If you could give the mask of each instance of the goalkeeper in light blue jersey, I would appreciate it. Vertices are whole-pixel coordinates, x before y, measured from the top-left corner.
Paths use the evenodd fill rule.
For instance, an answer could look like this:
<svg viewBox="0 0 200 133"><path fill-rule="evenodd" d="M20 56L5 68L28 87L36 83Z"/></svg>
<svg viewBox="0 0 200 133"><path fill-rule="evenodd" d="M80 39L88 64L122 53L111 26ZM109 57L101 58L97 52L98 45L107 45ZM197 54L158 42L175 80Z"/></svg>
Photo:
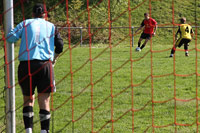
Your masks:
<svg viewBox="0 0 200 133"><path fill-rule="evenodd" d="M10 42L15 42L21 38L21 41L19 53L19 60L21 61L34 60L34 59L41 60L47 60L51 59L53 62L54 52L54 47L55 29L56 31L54 24L51 23L47 21L43 18L35 18L33 19L28 19L23 21L16 26L7 36L7 41Z"/></svg>
<svg viewBox="0 0 200 133"><path fill-rule="evenodd" d="M7 41L12 44L21 38L21 42L20 47L19 54L18 58L20 62L18 69L18 81L20 85L22 90L24 103L23 104L23 117L26 133L32 133L34 112L33 111L33 107L35 100L35 88L37 87L38 96L38 100L40 111L39 111L41 127L41 133L49 133L50 119L51 115L50 114L50 108L49 104L50 100L50 93L55 91L55 87L54 72L53 67L59 54L63 51L63 41L54 24L51 23L45 20L45 10L43 4L36 4L33 8L33 19L29 19L25 20L20 23L13 29L7 34Z"/></svg>

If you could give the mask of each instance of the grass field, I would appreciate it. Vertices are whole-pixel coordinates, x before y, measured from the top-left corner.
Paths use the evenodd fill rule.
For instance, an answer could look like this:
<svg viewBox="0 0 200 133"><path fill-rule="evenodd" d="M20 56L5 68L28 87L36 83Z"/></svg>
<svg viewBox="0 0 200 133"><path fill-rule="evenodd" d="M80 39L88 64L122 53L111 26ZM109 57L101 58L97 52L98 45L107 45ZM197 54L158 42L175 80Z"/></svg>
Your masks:
<svg viewBox="0 0 200 133"><path fill-rule="evenodd" d="M167 133L176 131L181 133L196 132L197 128L196 122L197 110L196 104L198 107L198 122L199 120L199 105L196 100L196 96L199 96L200 81L196 73L200 73L199 67L200 63L200 52L195 52L195 39L190 44L190 57L185 57L184 51L176 51L175 58L169 58L170 50L173 44L173 36L166 35L169 38L164 38L163 29L160 29L152 40L152 43L149 42L142 52L136 52L135 49L139 35L134 38L134 48L130 47L129 38L117 45L120 40L116 38L112 38L113 42L111 50L108 44L92 44L91 51L92 62L90 62L90 49L87 45L74 47L71 51L71 61L70 58L70 51L66 45L63 54L56 63L55 70L55 74L57 86L57 92L52 95L52 110L51 132L61 132L66 133L70 132L81 133L86 133L91 132L92 126L92 117L93 119L93 130L105 133L111 132L113 126L114 132L121 133L127 133L132 132L132 121L134 121L134 132L152 132ZM22 95L18 84L16 87L16 127L17 133L24 132L22 117ZM5 103L3 99L4 97L1 90L0 99L0 131L5 133L4 118L5 114L4 109ZM34 121L34 133L39 132L40 128L38 113L38 105L36 101L34 110L35 114ZM190 126L174 126L175 118L177 123L182 124L193 124ZM167 126L160 128L152 128L152 121L155 126ZM190 100L188 101L176 101L175 107L175 95L177 99ZM200 39L198 35L197 42L197 48L200 49L199 42ZM3 79L0 79L1 89L3 89ZM160 102L167 101L163 103L152 103L152 100ZM112 117L116 121L112 124L110 121ZM168 34L172 34L172 29L168 29ZM18 60L17 60L15 65L17 73ZM16 46L15 52L17 57L18 49ZM91 111L91 102L95 110ZM73 74L71 76L70 67L70 63ZM73 106L71 95L73 90ZM131 111L132 107L136 110L134 113ZM3 57L3 52L0 52L0 57ZM184 76L174 76L175 73ZM113 74L110 73L110 68L112 68ZM91 92L93 92L93 96L91 100ZM1 58L1 65L4 63ZM0 71L3 75L3 68ZM72 114L74 122L72 124ZM65 44L69 44L66 40ZM165 125L172 124L169 126ZM176 110L176 118L175 117Z"/></svg>
<svg viewBox="0 0 200 133"><path fill-rule="evenodd" d="M198 128L196 121L200 122L200 106L196 98L200 96L199 90L200 86L200 81L199 77L200 71L200 52L194 48L200 49L200 29L197 28L197 36L196 41L193 39L189 47L189 57L185 57L183 47L179 48L176 52L175 58L169 58L170 50L173 45L173 33L178 29L166 28L158 28L157 35L152 38L152 43L149 42L142 52L135 52L139 35L134 36L134 47L130 47L131 43L129 38L125 38L129 33L128 29L112 29L112 49L109 44L104 42L108 37L108 30L104 28L100 35L106 35L96 44L92 44L91 50L86 40L82 46L73 47L71 51L69 51L66 30L63 30L65 43L64 51L58 60L55 67L55 73L57 92L52 95L51 100L51 123L50 132L57 133L89 133L93 130L95 132L108 133L113 131L116 133L129 133L133 131L137 133L145 132L168 133L174 132L183 133L196 133ZM187 22L191 24L195 22L199 25L199 21L200 1L196 0L196 5L194 0L174 0L174 22L179 23L178 19L183 16L187 18ZM156 19L159 25L172 24L172 1L166 0L152 0L152 17ZM5 73L3 68L4 62L3 55L4 57L3 47L0 50L0 132L5 133L5 106L4 77ZM19 85L16 85L16 133L25 132L22 117L22 95ZM144 4L132 11L132 25L138 26L143 18L143 13L149 11L149 1L146 1ZM113 26L128 26L128 9L122 17L118 18L122 11L120 6L115 8L120 10L116 14L112 14ZM34 119L34 133L40 132L39 113L37 100L34 109L35 114ZM102 7L100 4L99 9L99 17L104 16L102 23L108 19L105 14L101 12ZM96 28L96 24L94 20L97 16L92 16L93 11L91 9L91 24ZM146 0L135 0L131 8L133 8L138 4ZM17 82L17 72L18 62L16 59L15 66L16 84ZM17 57L19 46L15 46L15 57ZM97 33L92 39L100 38ZM71 21L78 16L70 16ZM79 23L89 23L83 22L81 18ZM91 102L94 109L91 111ZM64 17L64 22L66 25L66 17ZM154 129L152 125L159 127ZM114 121L112 125L111 117ZM87 29L83 30L86 34ZM59 23L59 20L53 20ZM1 42L0 46L4 45Z"/></svg>

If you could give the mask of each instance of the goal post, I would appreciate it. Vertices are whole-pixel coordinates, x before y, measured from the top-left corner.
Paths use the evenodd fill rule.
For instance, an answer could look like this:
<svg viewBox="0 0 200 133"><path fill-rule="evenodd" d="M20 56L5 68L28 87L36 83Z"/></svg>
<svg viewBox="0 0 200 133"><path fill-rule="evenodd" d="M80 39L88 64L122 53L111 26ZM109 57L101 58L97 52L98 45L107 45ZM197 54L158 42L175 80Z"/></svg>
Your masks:
<svg viewBox="0 0 200 133"><path fill-rule="evenodd" d="M6 42L5 49L5 74L6 72L5 81L6 87L5 85L6 97L6 132L9 133L14 133L16 132L15 115L15 78L14 59L14 43L11 44ZM13 0L5 0L3 1L4 9L4 27L5 35L14 27L13 8Z"/></svg>

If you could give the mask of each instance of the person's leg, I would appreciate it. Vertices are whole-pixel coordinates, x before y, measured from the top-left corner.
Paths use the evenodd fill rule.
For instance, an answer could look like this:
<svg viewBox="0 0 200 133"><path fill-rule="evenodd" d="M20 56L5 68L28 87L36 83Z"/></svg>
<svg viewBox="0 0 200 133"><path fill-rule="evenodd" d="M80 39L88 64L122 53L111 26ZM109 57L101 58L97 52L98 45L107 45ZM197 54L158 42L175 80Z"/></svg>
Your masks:
<svg viewBox="0 0 200 133"><path fill-rule="evenodd" d="M44 66L40 73L40 74L42 78L39 78L39 80L37 84L38 94L38 100L40 111L39 111L41 127L41 133L47 133L49 132L50 122L50 116L51 118L50 109L50 104L49 106L50 100L50 95L53 90L55 86L54 81L54 73L53 68L51 62L47 61L48 62L44 61L46 62L41 62L41 65Z"/></svg>
<svg viewBox="0 0 200 133"><path fill-rule="evenodd" d="M33 124L33 120L34 114L33 109L35 98L34 94L35 88L34 80L34 76L32 76L32 92L30 92L30 77L28 75L29 72L28 67L28 63L27 61L23 61L22 63L21 61L18 67L18 81L22 90L23 96L23 119L26 132L27 133L32 133Z"/></svg>
<svg viewBox="0 0 200 133"><path fill-rule="evenodd" d="M38 96L38 101L40 110L39 115L40 115L41 129L41 133L47 133L49 132L50 120L51 115L50 114L50 104L49 106L50 98L50 93L39 93Z"/></svg>
<svg viewBox="0 0 200 133"><path fill-rule="evenodd" d="M23 118L25 127L26 133L32 133L33 125L33 119L34 115L33 108L35 99L33 98L35 98L34 95L32 97L28 96L23 96L24 103L23 108Z"/></svg>
<svg viewBox="0 0 200 133"><path fill-rule="evenodd" d="M146 38L142 46L141 47L142 50L146 45L149 40L149 38Z"/></svg>
<svg viewBox="0 0 200 133"><path fill-rule="evenodd" d="M141 41L144 39L142 38L141 37L138 41L138 47L140 47L141 43Z"/></svg>
<svg viewBox="0 0 200 133"><path fill-rule="evenodd" d="M182 38L179 38L176 42L175 44L171 50L170 58L171 56L172 58L175 52L177 47L181 47L183 43L182 40Z"/></svg>
<svg viewBox="0 0 200 133"><path fill-rule="evenodd" d="M184 44L185 56L189 56L188 49L189 44L187 43L185 44Z"/></svg>
<svg viewBox="0 0 200 133"><path fill-rule="evenodd" d="M183 41L184 44L185 56L189 56L188 48L189 46L189 42L192 40L188 39L184 39L184 43Z"/></svg>
<svg viewBox="0 0 200 133"><path fill-rule="evenodd" d="M176 46L172 46L174 47L171 49L170 57L174 57L173 56L176 50Z"/></svg>
<svg viewBox="0 0 200 133"><path fill-rule="evenodd" d="M25 107L26 106L32 106L33 108L35 100L35 95L32 96L32 98L29 96L25 96L24 94L23 98L24 102L23 106Z"/></svg>

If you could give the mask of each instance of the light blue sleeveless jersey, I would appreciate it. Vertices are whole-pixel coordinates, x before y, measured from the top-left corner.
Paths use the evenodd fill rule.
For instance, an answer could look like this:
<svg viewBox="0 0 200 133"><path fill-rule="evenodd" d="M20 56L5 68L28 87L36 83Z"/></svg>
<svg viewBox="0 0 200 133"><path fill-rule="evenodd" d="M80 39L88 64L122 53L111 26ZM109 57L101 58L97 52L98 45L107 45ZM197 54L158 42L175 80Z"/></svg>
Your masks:
<svg viewBox="0 0 200 133"><path fill-rule="evenodd" d="M34 19L29 19L25 20L20 23L13 29L8 33L7 37L7 41L11 43L13 43L20 39L21 37L21 42L20 46L19 55L18 59L21 61L34 60L34 59L41 60L47 60L51 59L53 62L54 52L54 44L55 30L55 25L49 22L44 19L40 18L36 18Z"/></svg>

